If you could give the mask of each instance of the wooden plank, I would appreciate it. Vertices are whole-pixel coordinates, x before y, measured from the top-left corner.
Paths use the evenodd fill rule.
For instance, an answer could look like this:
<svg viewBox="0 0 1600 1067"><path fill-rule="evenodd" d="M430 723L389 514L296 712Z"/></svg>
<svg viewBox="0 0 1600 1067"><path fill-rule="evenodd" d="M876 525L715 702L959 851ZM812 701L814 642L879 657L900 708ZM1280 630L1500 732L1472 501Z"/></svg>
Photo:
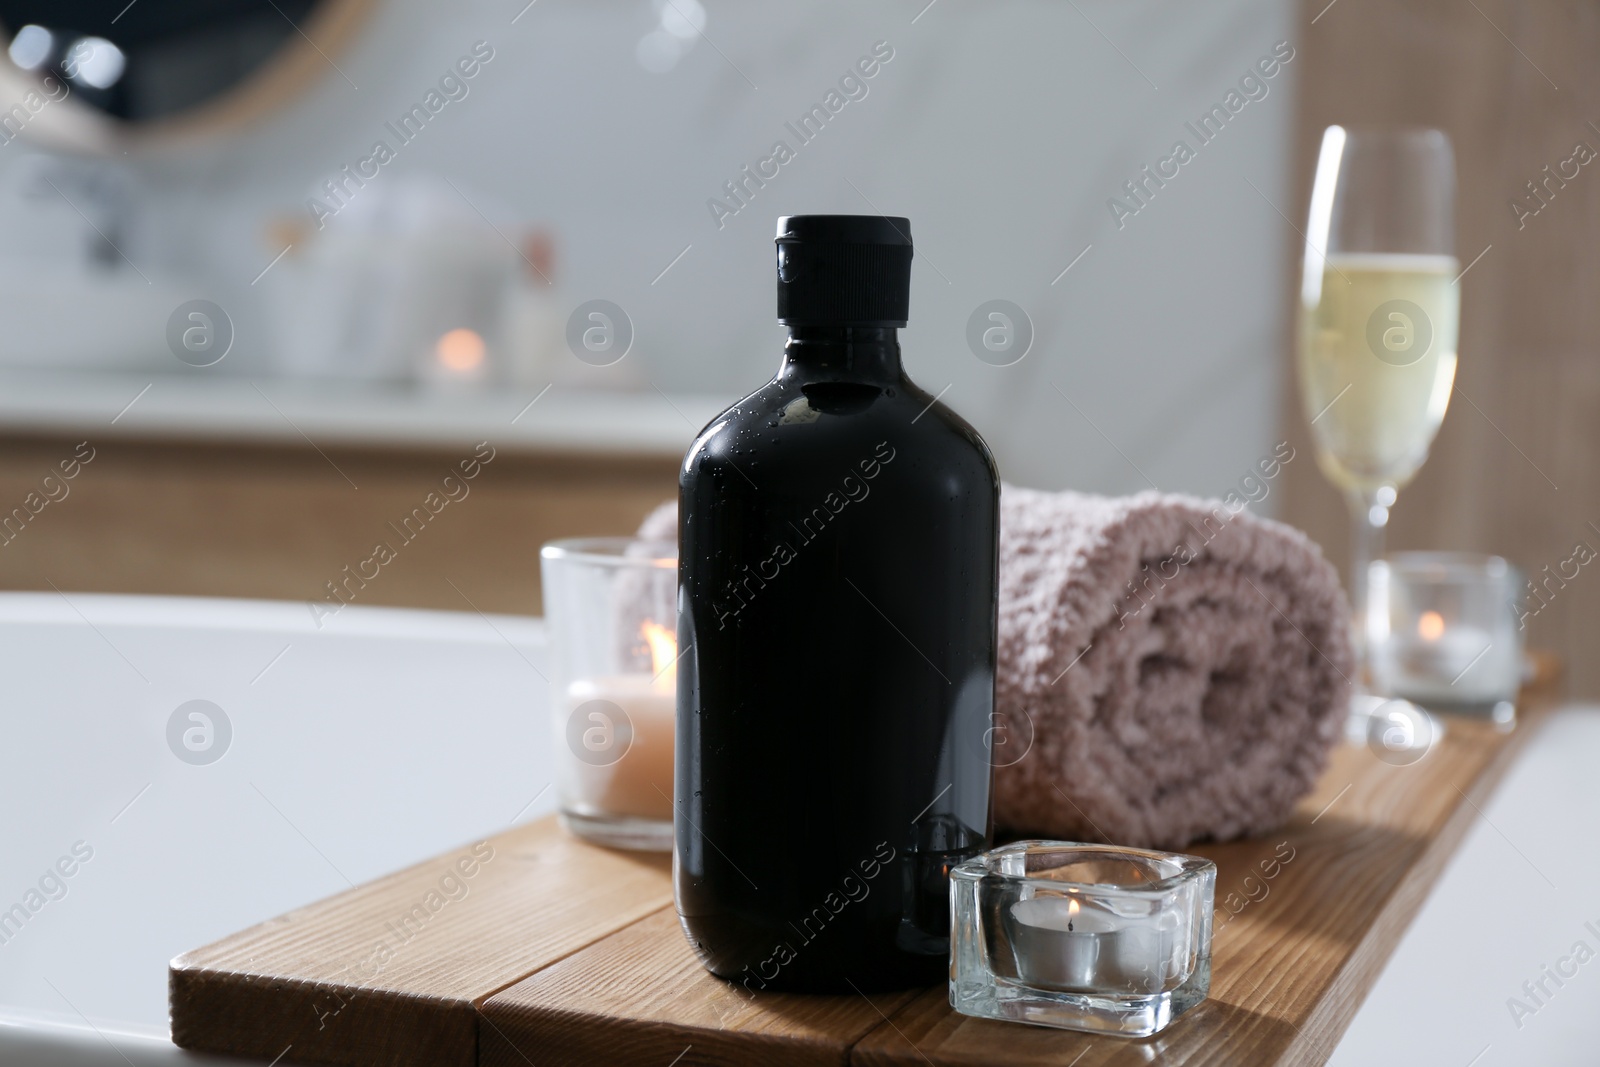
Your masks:
<svg viewBox="0 0 1600 1067"><path fill-rule="evenodd" d="M1199 1067L1325 1063L1411 920L1505 769L1552 702L1553 683L1525 702L1519 728L1507 734L1486 722L1449 718L1443 738L1420 762L1406 767L1387 764L1366 747L1340 746L1318 786L1283 830L1260 838L1192 849L1218 864L1211 997L1163 1033L1143 1042L1103 1038L965 1017L950 1010L945 989L928 991L857 1045L852 1063L866 1067L919 1064L1108 1067L1152 1062Z"/></svg>
<svg viewBox="0 0 1600 1067"><path fill-rule="evenodd" d="M480 1064L496 1067L581 1067L592 1064L667 1064L680 1056L698 1066L759 1063L766 1067L811 1067L848 1064L852 1045L915 997L919 991L868 996L754 995L709 974L694 956L671 907L505 990L483 1003Z"/></svg>
<svg viewBox="0 0 1600 1067"><path fill-rule="evenodd" d="M476 1062L477 1004L500 989L671 903L667 857L596 849L571 838L550 818L469 846L275 919L178 957L171 965L169 993L173 1040L183 1048L290 1062L347 1065L369 1064L470 1067Z"/></svg>

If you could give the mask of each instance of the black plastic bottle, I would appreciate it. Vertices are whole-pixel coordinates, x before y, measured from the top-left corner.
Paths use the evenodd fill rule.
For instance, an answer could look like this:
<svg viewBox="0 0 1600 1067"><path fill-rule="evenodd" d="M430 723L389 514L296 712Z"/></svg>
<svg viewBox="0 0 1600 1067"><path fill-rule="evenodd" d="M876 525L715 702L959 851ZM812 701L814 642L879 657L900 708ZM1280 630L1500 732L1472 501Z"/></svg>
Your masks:
<svg viewBox="0 0 1600 1067"><path fill-rule="evenodd" d="M990 739L996 647L998 478L991 455L974 429L906 377L896 331L907 322L912 247L907 219L871 216L789 216L778 221L778 318L791 329L780 368L773 380L711 421L690 447L680 473L679 683L677 728L675 889L680 922L707 968L752 990L863 992L939 982L948 974L948 870L987 845L990 831Z"/></svg>

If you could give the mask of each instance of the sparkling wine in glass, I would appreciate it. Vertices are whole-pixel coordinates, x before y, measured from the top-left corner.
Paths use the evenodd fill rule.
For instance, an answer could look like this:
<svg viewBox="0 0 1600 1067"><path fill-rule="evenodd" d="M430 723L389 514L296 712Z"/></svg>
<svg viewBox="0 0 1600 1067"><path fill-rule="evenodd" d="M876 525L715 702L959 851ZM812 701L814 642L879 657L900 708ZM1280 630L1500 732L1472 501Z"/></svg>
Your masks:
<svg viewBox="0 0 1600 1067"><path fill-rule="evenodd" d="M1360 671L1356 687L1364 688L1369 564L1382 552L1382 534L1397 493L1421 467L1448 407L1456 369L1460 271L1453 240L1454 165L1450 141L1442 131L1431 129L1352 131L1334 125L1325 130L1315 175L1308 222L1300 312L1300 385L1319 468L1346 495L1352 518L1351 591Z"/></svg>

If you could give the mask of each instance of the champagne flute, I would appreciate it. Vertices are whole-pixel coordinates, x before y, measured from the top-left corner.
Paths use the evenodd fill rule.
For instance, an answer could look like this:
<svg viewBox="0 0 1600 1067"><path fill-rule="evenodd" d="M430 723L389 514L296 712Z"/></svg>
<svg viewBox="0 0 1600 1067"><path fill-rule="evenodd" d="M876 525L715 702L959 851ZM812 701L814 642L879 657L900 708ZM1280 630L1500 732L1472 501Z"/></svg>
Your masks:
<svg viewBox="0 0 1600 1067"><path fill-rule="evenodd" d="M1352 518L1352 560L1349 580L1358 661L1357 692L1365 694L1368 654L1366 636L1369 565L1382 551L1383 530L1397 494L1422 465L1447 409L1456 370L1460 266L1453 252L1454 157L1447 135L1436 129L1354 131L1332 125L1324 132L1311 197L1300 308L1300 386L1319 468L1346 496Z"/></svg>

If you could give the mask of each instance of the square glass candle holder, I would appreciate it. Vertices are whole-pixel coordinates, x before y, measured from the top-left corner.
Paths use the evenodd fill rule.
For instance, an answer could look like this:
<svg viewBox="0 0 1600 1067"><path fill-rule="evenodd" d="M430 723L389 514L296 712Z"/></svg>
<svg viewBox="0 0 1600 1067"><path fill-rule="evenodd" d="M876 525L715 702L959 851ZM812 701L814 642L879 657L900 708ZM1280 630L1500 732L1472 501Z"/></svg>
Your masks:
<svg viewBox="0 0 1600 1067"><path fill-rule="evenodd" d="M1215 865L1199 857L1104 845L1025 840L986 852L954 868L951 884L952 956L950 999L953 1009L966 1015L1142 1038L1163 1030L1175 1017L1204 1000L1209 991Z"/></svg>
<svg viewBox="0 0 1600 1067"><path fill-rule="evenodd" d="M664 851L672 848L676 685L676 544L619 538L586 538L550 542L541 551L543 598L552 654L550 682L553 740L558 752L560 819L571 833L613 847Z"/></svg>
<svg viewBox="0 0 1600 1067"><path fill-rule="evenodd" d="M1500 557L1448 552L1409 552L1373 562L1370 569L1367 632L1374 686L1381 695L1403 698L1432 709L1486 715L1500 723L1511 723L1523 672L1523 635L1518 623L1516 603L1523 598L1519 570Z"/></svg>

